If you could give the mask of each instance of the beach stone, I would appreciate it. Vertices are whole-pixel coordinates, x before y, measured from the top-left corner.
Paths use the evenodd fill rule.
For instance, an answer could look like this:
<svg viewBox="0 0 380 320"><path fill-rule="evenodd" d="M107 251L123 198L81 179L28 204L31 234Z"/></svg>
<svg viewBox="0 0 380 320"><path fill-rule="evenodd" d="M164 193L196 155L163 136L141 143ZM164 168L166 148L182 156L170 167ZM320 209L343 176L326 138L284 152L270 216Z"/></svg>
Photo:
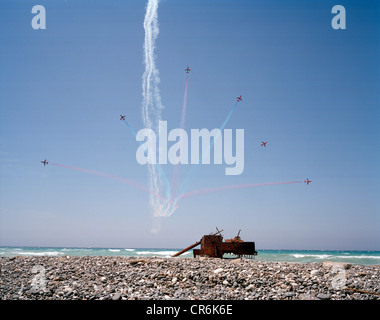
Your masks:
<svg viewBox="0 0 380 320"><path fill-rule="evenodd" d="M120 300L121 296L122 295L118 292L116 293L112 296L112 300Z"/></svg>
<svg viewBox="0 0 380 320"><path fill-rule="evenodd" d="M315 296L311 294L300 294L298 298L300 300L317 300Z"/></svg>
<svg viewBox="0 0 380 320"><path fill-rule="evenodd" d="M322 274L322 272L318 270L312 270L310 273L312 277L317 276L321 276Z"/></svg>
<svg viewBox="0 0 380 320"><path fill-rule="evenodd" d="M245 289L247 290L251 290L254 289L254 285L253 284L249 284Z"/></svg>
<svg viewBox="0 0 380 320"><path fill-rule="evenodd" d="M225 270L222 268L218 268L214 270L214 273L217 274L222 272Z"/></svg>
<svg viewBox="0 0 380 320"><path fill-rule="evenodd" d="M319 293L317 296L318 299L323 300L329 300L331 296L330 294Z"/></svg>
<svg viewBox="0 0 380 320"><path fill-rule="evenodd" d="M135 260L131 260L128 262L132 265L145 263L149 263L151 262L145 259L133 259Z"/></svg>
<svg viewBox="0 0 380 320"><path fill-rule="evenodd" d="M322 264L323 267L327 267L338 268L346 269L346 270L350 269L352 265L349 263L339 262L327 261L323 261Z"/></svg>
<svg viewBox="0 0 380 320"><path fill-rule="evenodd" d="M242 262L242 259L240 258L235 259L231 260L232 263L238 263Z"/></svg>

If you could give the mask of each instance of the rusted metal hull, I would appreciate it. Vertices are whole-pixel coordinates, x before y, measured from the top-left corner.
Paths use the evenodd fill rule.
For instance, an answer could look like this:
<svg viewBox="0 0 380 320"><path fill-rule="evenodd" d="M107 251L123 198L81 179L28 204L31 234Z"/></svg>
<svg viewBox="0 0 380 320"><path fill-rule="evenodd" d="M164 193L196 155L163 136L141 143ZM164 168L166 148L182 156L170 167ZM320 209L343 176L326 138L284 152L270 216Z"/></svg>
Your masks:
<svg viewBox="0 0 380 320"><path fill-rule="evenodd" d="M201 241L201 249L194 249L193 252L194 257L201 256L213 257L218 258L222 258L224 254L233 254L239 256L252 257L258 253L255 249L255 242L246 242L242 241L234 242L235 241L223 242L222 236L218 235L204 235Z"/></svg>
<svg viewBox="0 0 380 320"><path fill-rule="evenodd" d="M223 254L231 254L239 256L252 257L258 253L255 249L255 242L245 242L239 237L240 231L236 237L232 239L228 239L223 243L223 238L220 234L223 230L218 231L218 228L216 233L208 235L204 235L201 240L173 255L172 254L172 258L178 256L195 247L201 243L201 249L194 249L193 252L194 258L198 256L203 256L219 258L223 258Z"/></svg>

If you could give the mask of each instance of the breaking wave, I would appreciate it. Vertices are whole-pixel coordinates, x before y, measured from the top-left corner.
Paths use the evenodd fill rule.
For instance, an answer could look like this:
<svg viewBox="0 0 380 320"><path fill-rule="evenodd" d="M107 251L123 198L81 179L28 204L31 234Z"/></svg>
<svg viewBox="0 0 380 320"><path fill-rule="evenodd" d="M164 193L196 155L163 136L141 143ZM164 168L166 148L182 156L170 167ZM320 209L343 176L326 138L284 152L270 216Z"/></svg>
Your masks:
<svg viewBox="0 0 380 320"><path fill-rule="evenodd" d="M330 255L324 254L317 255L319 254L292 254L293 257L298 258L311 258L322 259L326 259L333 256Z"/></svg>
<svg viewBox="0 0 380 320"><path fill-rule="evenodd" d="M36 256L56 256L65 254L63 252L53 251L40 252L24 251L14 251L16 252L11 252L11 253L19 255Z"/></svg>

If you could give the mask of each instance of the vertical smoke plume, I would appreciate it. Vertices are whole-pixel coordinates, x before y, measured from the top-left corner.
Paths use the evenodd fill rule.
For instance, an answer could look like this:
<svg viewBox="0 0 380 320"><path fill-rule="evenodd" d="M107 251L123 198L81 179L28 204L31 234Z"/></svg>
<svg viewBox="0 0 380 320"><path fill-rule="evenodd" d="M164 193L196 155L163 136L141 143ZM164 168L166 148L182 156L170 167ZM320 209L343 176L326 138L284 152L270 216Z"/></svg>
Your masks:
<svg viewBox="0 0 380 320"><path fill-rule="evenodd" d="M142 93L143 97L142 106L142 114L144 127L151 129L155 132L157 132L159 120L161 119L161 112L163 108L161 101L160 91L158 86L160 82L159 72L155 63L155 56L156 40L159 34L158 19L158 15L157 13L159 0L148 0L144 22L145 37L144 48L144 58L145 70L142 79ZM147 164L148 168L148 174L149 186L153 193L160 194L160 190L162 190L163 184L167 180L162 170L158 167L151 164ZM165 205L160 199L152 195L150 197L150 204L153 211L153 216L156 217L160 216ZM148 141L152 142L153 140L150 136Z"/></svg>
<svg viewBox="0 0 380 320"><path fill-rule="evenodd" d="M177 191L177 186L179 178L180 165L179 163L174 166L172 179L171 184L171 198L172 200ZM186 79L184 97L180 127L181 129L185 129L185 121L186 115L187 101L188 81L188 72L186 75ZM181 145L180 145L182 148L182 141L181 139Z"/></svg>

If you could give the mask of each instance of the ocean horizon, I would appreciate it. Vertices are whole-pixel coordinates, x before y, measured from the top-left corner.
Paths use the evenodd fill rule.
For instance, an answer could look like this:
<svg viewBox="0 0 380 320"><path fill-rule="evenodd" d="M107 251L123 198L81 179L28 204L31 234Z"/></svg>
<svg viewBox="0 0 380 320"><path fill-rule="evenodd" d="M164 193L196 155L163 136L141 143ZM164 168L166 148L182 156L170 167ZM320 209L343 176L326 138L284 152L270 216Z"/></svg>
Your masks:
<svg viewBox="0 0 380 320"><path fill-rule="evenodd" d="M134 257L159 257L168 258L184 248L119 248L105 247L101 248L91 247L46 247L12 246L0 246L0 257L29 256L49 256L53 257L66 256L111 256ZM270 249L261 250L257 249L258 254L253 259L258 261L277 262L308 263L317 263L325 261L343 262L362 265L380 265L380 251L362 250L292 250ZM193 258L192 250L188 251L179 257ZM224 258L234 258L234 255L225 255Z"/></svg>

